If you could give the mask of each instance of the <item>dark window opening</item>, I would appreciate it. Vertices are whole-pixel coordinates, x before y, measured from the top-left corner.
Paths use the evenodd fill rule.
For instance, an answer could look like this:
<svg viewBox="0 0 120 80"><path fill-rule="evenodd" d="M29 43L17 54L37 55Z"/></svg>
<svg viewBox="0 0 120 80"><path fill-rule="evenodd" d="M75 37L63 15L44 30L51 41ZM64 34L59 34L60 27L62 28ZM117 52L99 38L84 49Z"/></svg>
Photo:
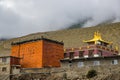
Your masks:
<svg viewBox="0 0 120 80"><path fill-rule="evenodd" d="M89 50L88 56L91 57L93 57L93 51L95 50Z"/></svg>
<svg viewBox="0 0 120 80"><path fill-rule="evenodd" d="M83 57L83 55L84 51L80 51L79 53L79 57Z"/></svg>
<svg viewBox="0 0 120 80"><path fill-rule="evenodd" d="M73 66L72 65L72 61L70 59L69 63L69 67Z"/></svg>
<svg viewBox="0 0 120 80"><path fill-rule="evenodd" d="M2 58L2 62L6 62L8 60L6 58Z"/></svg>
<svg viewBox="0 0 120 80"><path fill-rule="evenodd" d="M70 59L73 59L74 57L74 53L70 53Z"/></svg>
<svg viewBox="0 0 120 80"><path fill-rule="evenodd" d="M64 53L64 58L67 58L67 53Z"/></svg>
<svg viewBox="0 0 120 80"><path fill-rule="evenodd" d="M6 66L5 68L4 66L2 69L2 72L6 72L7 70Z"/></svg>
<svg viewBox="0 0 120 80"><path fill-rule="evenodd" d="M118 65L118 60L112 60L112 64L116 65L117 63Z"/></svg>

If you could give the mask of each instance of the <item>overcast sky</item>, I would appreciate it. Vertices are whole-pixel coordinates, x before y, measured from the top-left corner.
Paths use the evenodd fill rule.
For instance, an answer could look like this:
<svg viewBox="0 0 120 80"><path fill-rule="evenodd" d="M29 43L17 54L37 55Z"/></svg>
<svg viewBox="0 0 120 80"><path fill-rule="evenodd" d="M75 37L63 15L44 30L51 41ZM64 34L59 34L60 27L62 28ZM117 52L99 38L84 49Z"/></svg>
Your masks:
<svg viewBox="0 0 120 80"><path fill-rule="evenodd" d="M55 30L57 30L67 28L71 25L81 22L86 21L83 27L87 27L92 26L106 22L119 22L120 20L120 0L0 0L0 37L17 37L29 34L31 33L48 31Z"/></svg>

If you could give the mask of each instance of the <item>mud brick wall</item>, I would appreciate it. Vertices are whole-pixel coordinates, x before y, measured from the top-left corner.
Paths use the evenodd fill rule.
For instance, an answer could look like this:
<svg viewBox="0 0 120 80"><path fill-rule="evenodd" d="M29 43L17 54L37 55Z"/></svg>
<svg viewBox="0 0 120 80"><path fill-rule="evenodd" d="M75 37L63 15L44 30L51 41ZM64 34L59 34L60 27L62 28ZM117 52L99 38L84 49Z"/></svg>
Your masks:
<svg viewBox="0 0 120 80"><path fill-rule="evenodd" d="M22 68L35 68L50 67L59 67L60 65L60 59L63 59L64 50L63 49L63 45L58 43L47 40L48 41L44 40L39 40L37 41L28 42L24 43L15 45L12 45L12 49L11 54L13 56L19 57L21 58L20 63Z"/></svg>

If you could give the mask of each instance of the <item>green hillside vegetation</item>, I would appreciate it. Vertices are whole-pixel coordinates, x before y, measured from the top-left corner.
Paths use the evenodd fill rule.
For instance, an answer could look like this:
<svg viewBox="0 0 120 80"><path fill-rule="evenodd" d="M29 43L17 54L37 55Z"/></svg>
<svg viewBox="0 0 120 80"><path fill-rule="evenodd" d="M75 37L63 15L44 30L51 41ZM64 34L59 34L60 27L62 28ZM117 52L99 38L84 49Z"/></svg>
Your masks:
<svg viewBox="0 0 120 80"><path fill-rule="evenodd" d="M120 50L120 36L119 38L120 32L120 22L117 23L107 24L106 24L93 27L83 28L70 29L55 31L47 32L43 32L35 33L20 37L7 40L4 41L0 41L0 54L8 55L10 54L11 44L13 42L17 42L27 40L39 38L42 36L45 36L43 37L59 41L63 41L64 43L64 48L69 48L80 47L85 45L87 44L83 43L83 40L88 40L93 38L93 35L95 31L99 31L101 34L103 39L107 41L112 41L113 43L114 48L116 46L118 46Z"/></svg>

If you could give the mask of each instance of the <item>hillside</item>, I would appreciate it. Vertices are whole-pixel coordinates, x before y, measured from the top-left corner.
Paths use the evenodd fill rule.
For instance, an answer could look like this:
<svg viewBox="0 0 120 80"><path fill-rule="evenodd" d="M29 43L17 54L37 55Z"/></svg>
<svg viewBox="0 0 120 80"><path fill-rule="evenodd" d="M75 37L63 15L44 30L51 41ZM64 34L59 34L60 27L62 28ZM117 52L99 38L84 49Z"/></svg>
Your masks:
<svg viewBox="0 0 120 80"><path fill-rule="evenodd" d="M63 41L64 43L64 48L81 47L79 46L87 45L81 41L86 40L88 40L93 38L93 35L95 31L99 31L101 34L104 40L111 41L112 41L114 45L113 46L117 45L120 49L120 44L119 40L120 42L120 36L119 38L120 32L120 22L117 23L107 24L92 27L84 28L69 29L56 31L47 32L43 32L35 33L20 37L11 39L4 41L0 41L0 54L3 55L9 55L10 53L11 44L12 42L16 42L26 40L37 38L41 38L39 37L44 36L46 38L47 38L59 41Z"/></svg>

